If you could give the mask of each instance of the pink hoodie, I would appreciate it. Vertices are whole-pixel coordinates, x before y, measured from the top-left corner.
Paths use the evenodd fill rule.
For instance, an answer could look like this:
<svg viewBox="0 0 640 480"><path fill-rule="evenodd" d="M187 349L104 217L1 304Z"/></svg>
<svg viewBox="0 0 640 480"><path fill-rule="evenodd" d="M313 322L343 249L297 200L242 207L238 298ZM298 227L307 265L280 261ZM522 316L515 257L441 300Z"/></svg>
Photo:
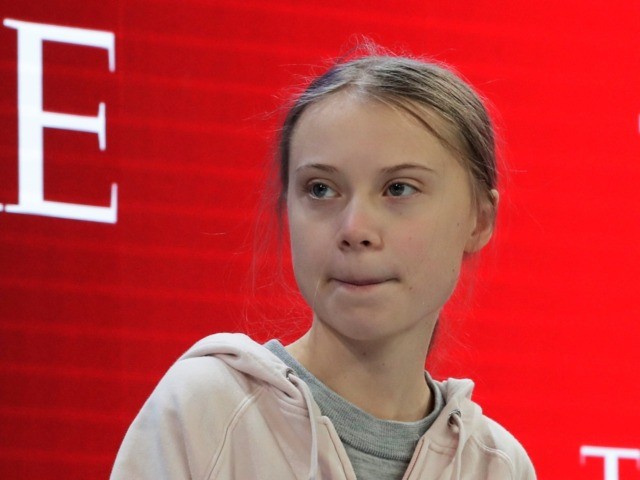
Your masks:
<svg viewBox="0 0 640 480"><path fill-rule="evenodd" d="M245 479L352 480L356 478L344 448L329 418L322 415L306 384L272 353L243 334L215 334L200 340L172 366L147 401L126 434L111 474L111 480ZM472 381L451 379L439 384L445 400L445 406L441 414L418 443L403 479L536 479L534 469L524 449L504 428L481 414L481 408L470 399L473 386Z"/></svg>

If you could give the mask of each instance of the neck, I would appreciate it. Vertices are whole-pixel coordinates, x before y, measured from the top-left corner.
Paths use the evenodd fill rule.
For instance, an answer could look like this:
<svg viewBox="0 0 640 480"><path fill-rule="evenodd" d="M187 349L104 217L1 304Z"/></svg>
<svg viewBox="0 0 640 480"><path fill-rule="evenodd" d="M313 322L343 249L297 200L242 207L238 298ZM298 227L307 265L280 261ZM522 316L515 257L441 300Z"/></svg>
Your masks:
<svg viewBox="0 0 640 480"><path fill-rule="evenodd" d="M322 322L314 320L312 327L303 337L286 347L289 353L317 378L331 389L351 403L368 413L378 418L398 421L416 421L425 417L433 409L433 400L424 376L424 363L435 322L425 322L428 326L421 332L411 332L407 334L378 340L362 341L346 338Z"/></svg>

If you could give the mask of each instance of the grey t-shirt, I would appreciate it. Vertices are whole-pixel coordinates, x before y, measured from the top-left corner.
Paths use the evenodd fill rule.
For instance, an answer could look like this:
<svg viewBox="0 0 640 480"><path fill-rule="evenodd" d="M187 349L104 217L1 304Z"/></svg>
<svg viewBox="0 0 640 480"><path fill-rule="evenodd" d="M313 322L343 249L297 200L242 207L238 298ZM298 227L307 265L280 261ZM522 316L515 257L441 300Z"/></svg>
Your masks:
<svg viewBox="0 0 640 480"><path fill-rule="evenodd" d="M288 353L278 340L271 340L264 345L295 372L297 376L307 383L322 414L330 418L344 446L358 479L363 480L401 479L407 468L419 439L433 423L445 405L442 394L426 371L425 378L434 399L434 409L427 417L415 422L400 422L379 419L365 412L344 399L321 382Z"/></svg>

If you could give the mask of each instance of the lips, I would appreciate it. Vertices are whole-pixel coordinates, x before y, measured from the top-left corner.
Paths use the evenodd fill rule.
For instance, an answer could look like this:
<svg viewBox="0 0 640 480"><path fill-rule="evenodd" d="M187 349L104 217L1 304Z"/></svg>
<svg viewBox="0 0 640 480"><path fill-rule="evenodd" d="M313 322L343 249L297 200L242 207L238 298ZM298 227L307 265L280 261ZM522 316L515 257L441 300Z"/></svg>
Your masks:
<svg viewBox="0 0 640 480"><path fill-rule="evenodd" d="M385 280L371 279L335 279L337 282L355 286L364 286L375 285L380 284L385 282Z"/></svg>
<svg viewBox="0 0 640 480"><path fill-rule="evenodd" d="M384 284L395 280L391 278L366 278L338 277L336 278L332 278L332 280L340 285L348 287L357 288L371 287Z"/></svg>

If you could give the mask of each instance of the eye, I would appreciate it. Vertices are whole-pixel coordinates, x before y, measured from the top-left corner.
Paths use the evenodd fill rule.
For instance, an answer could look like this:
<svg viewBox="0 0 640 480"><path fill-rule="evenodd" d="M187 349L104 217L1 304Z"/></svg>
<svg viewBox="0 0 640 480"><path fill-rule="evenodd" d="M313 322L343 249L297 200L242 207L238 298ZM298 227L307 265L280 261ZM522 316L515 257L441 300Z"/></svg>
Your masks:
<svg viewBox="0 0 640 480"><path fill-rule="evenodd" d="M330 187L323 183L319 182L315 182L308 185L308 191L312 198L320 199L329 198L334 198L338 194Z"/></svg>
<svg viewBox="0 0 640 480"><path fill-rule="evenodd" d="M412 186L405 183L398 182L394 182L387 187L387 191L389 195L395 197L408 196L412 195L418 191L415 187Z"/></svg>

